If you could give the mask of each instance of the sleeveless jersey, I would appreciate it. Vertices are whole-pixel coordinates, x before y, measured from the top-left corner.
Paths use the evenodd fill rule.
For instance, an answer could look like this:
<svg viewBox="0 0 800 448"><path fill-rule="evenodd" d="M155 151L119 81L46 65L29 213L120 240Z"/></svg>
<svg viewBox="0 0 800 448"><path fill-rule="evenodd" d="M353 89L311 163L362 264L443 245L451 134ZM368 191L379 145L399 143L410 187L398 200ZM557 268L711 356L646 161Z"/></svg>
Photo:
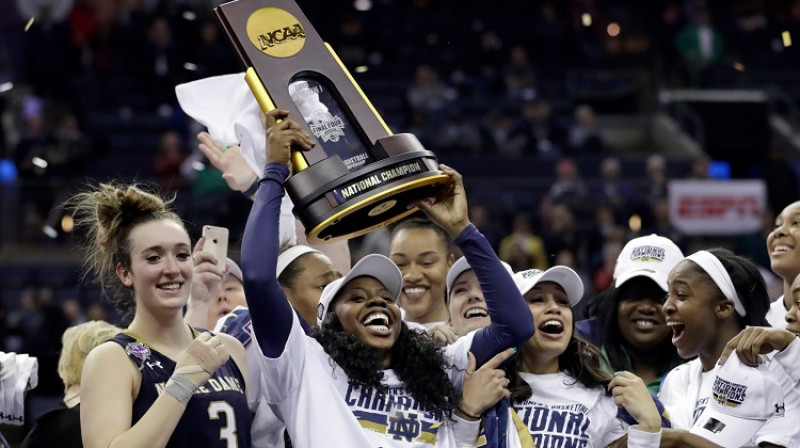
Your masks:
<svg viewBox="0 0 800 448"><path fill-rule="evenodd" d="M196 389L168 443L167 448L211 447L226 448L242 448L251 446L250 421L248 406L244 388L244 378L232 357L216 371L205 384ZM173 360L146 345L146 343L124 332L116 335L112 340L124 348L128 356L140 370L142 379L138 395L134 400L131 425L136 424L163 391L176 366Z"/></svg>

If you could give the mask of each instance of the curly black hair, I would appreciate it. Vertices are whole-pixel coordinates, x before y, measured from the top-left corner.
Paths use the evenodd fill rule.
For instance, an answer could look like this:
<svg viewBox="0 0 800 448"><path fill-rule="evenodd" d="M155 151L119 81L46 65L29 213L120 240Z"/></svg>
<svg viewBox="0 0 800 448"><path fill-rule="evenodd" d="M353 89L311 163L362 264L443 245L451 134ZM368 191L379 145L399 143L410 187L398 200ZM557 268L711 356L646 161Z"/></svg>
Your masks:
<svg viewBox="0 0 800 448"><path fill-rule="evenodd" d="M391 351L391 367L405 386L405 389L429 411L437 415L452 418L453 411L458 405L460 397L448 376L447 369L455 367L448 365L441 349L433 340L422 333L408 328L406 324L402 323L400 334ZM320 325L312 328L310 335L317 340L331 359L332 368L341 367L350 381L381 392L386 392L386 386L380 384L383 376L381 363L377 352L365 343L346 333L335 313L329 313Z"/></svg>

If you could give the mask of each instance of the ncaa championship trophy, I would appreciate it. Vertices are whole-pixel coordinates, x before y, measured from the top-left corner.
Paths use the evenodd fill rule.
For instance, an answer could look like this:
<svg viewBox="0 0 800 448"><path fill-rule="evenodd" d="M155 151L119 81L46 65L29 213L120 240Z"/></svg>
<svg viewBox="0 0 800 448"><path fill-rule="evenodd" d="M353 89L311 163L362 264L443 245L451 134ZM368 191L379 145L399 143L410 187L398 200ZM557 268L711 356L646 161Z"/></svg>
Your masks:
<svg viewBox="0 0 800 448"><path fill-rule="evenodd" d="M358 236L398 220L414 212L416 208L408 208L411 201L433 196L451 180L439 170L436 155L424 148L415 136L408 134L393 134L329 45L323 41L293 0L235 0L215 8L216 15L246 68L245 78L261 109L266 112L277 107L286 109L305 130L316 137L317 145L308 152L294 151L292 157L294 173L286 182L286 189L294 204L294 213L305 227L308 242L334 241Z"/></svg>

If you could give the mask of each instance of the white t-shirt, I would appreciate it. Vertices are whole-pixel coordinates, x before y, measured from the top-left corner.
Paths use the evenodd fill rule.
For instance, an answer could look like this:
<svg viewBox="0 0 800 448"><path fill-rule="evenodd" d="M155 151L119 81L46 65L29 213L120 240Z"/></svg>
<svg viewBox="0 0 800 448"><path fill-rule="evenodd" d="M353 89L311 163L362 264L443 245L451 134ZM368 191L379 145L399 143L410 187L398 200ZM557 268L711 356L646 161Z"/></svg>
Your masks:
<svg viewBox="0 0 800 448"><path fill-rule="evenodd" d="M773 361L779 363L794 384L793 387L796 390L800 389L800 361L800 338L796 338L793 342L782 351L774 354Z"/></svg>
<svg viewBox="0 0 800 448"><path fill-rule="evenodd" d="M432 447L453 448L474 446L479 430L479 422L469 422L453 416L454 421L434 419L405 389L403 384L390 369L384 370L383 384L388 387L388 393L382 394L349 383L347 375L324 351L321 345L314 339L305 335L296 316L293 312L293 324L284 351L278 358L257 357L262 370L261 383L262 393L282 417L291 438L293 447L302 448L336 447L369 448L428 448ZM449 378L460 395L463 385L463 377L467 364L467 356L473 337L468 335L445 349L446 362L454 367L448 370Z"/></svg>
<svg viewBox="0 0 800 448"><path fill-rule="evenodd" d="M514 408L522 421L528 427L537 448L552 448L570 446L593 448L606 447L629 432L628 447L659 447L660 433L645 433L629 429L629 425L617 418L617 407L612 398L606 395L602 387L588 388L566 373L544 374L533 374L520 372L520 376L530 385L533 393L529 399L514 404ZM637 442L636 438L647 441Z"/></svg>
<svg viewBox="0 0 800 448"><path fill-rule="evenodd" d="M672 369L662 382L659 397L667 410L674 428L688 431L702 413L712 394L712 388L716 370L719 366L708 372L702 372L702 365L698 358ZM781 385L785 395L785 416L769 418L750 441L742 441L743 446L756 446L760 443L767 442L788 448L800 448L800 427L797 423L800 412L800 396L793 386L793 382L778 362L770 362L769 357L765 357L770 371Z"/></svg>
<svg viewBox="0 0 800 448"><path fill-rule="evenodd" d="M448 323L445 321L439 321L427 323L420 323L403 320L409 328L409 329L414 330L418 330L424 332L436 326L441 325L445 325Z"/></svg>
<svg viewBox="0 0 800 448"><path fill-rule="evenodd" d="M773 302L772 303L766 315L766 319L772 327L777 328L785 329L787 325L785 318L787 311L784 304L784 297L783 295Z"/></svg>

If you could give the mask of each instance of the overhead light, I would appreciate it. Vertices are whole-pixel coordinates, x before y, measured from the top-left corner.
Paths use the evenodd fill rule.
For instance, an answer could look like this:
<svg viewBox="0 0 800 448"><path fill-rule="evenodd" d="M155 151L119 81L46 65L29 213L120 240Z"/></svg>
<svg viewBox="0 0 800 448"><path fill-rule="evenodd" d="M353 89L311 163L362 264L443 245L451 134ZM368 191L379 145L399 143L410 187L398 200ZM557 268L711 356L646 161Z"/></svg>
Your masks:
<svg viewBox="0 0 800 448"><path fill-rule="evenodd" d="M47 168L48 164L49 163L45 160L39 157L35 157L32 159L32 163L36 166L43 169Z"/></svg>
<svg viewBox="0 0 800 448"><path fill-rule="evenodd" d="M12 90L14 86L12 82L8 81L10 82L7 82L0 84L0 93L3 93Z"/></svg>
<svg viewBox="0 0 800 448"><path fill-rule="evenodd" d="M71 214L66 214L62 217L61 222L61 228L63 232L68 233L72 232L74 229L74 218Z"/></svg>
<svg viewBox="0 0 800 448"><path fill-rule="evenodd" d="M372 7L372 1L370 0L355 0L354 4L354 8L359 11L368 11L373 8Z"/></svg>
<svg viewBox="0 0 800 448"><path fill-rule="evenodd" d="M581 21L583 26L586 27L591 27L592 23L592 18L590 14L588 13L583 13L581 17Z"/></svg>
<svg viewBox="0 0 800 448"><path fill-rule="evenodd" d="M186 20L191 21L195 20L197 16L194 12L190 11L185 11L184 13L183 11L182 17Z"/></svg>
<svg viewBox="0 0 800 448"><path fill-rule="evenodd" d="M610 22L607 27L607 31L608 35L612 37L616 37L620 34L621 30L621 29L620 25L616 22Z"/></svg>
<svg viewBox="0 0 800 448"><path fill-rule="evenodd" d="M640 216L636 214L634 214L629 218L629 222L628 222L630 230L633 232L637 232L637 233L641 230L642 226L642 221Z"/></svg>
<svg viewBox="0 0 800 448"><path fill-rule="evenodd" d="M58 235L57 231L51 226L49 225L45 225L42 230L48 237L52 239L56 239Z"/></svg>

